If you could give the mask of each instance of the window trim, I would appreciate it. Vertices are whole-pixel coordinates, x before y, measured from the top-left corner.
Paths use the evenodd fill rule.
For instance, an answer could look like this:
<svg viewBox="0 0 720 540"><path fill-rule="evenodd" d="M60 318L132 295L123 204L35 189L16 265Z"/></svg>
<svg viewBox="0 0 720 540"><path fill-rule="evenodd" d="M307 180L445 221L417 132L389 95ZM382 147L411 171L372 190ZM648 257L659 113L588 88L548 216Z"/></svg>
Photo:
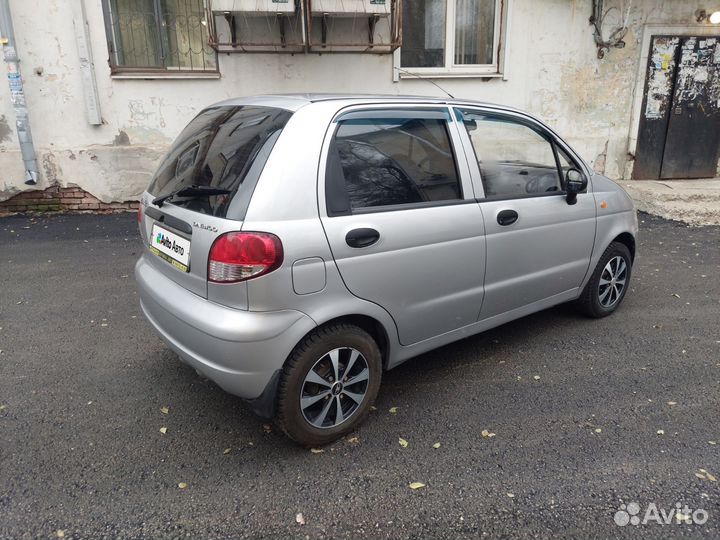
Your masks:
<svg viewBox="0 0 720 540"><path fill-rule="evenodd" d="M446 6L444 65L440 67L423 67L403 66L401 60L401 46L394 51L393 58L393 79L395 83L402 79L433 78L501 78L507 81L507 38L510 21L509 15L512 0L495 0L495 18L493 44L493 64L455 64L455 9L457 0L446 0Z"/></svg>
<svg viewBox="0 0 720 540"><path fill-rule="evenodd" d="M472 203L476 202L471 174L466 158L458 124L449 105L434 103L423 104L413 103L402 104L392 103L374 103L363 105L354 105L343 108L336 113L327 129L323 144L318 170L318 198L320 205L321 216L331 218L336 217L357 216L383 212L409 210ZM357 112L363 115L374 113L390 112L399 115L404 111L411 114L426 111L431 114L440 112L443 116L454 161L460 193L460 198L437 201L427 201L397 205L386 205L354 209L350 205L349 210L341 212L335 212L330 209L327 196L329 154L343 116Z"/></svg>
<svg viewBox="0 0 720 540"><path fill-rule="evenodd" d="M116 48L117 39L113 23L115 16L112 7L112 0L101 0L106 41L108 53L108 62L111 78L116 79L213 79L220 78L219 65L219 57L217 51L213 49L213 53L215 57L215 69L185 69L169 67L139 66L126 66L117 64L118 52ZM159 24L159 15L157 11L157 5L155 5L155 18ZM162 41L158 36L158 42Z"/></svg>
<svg viewBox="0 0 720 540"><path fill-rule="evenodd" d="M491 107L485 107L473 104L452 103L452 114L459 129L473 181L473 188L483 195L477 197L478 202L488 201L509 200L544 197L558 195L566 196L565 184L558 158L558 148L566 154L572 165L582 173L588 181L588 186L583 193L591 192L591 175L589 168L581 158L551 129L538 120L528 115L515 111ZM511 121L528 127L547 140L551 144L562 191L534 194L524 194L512 196L487 196L482 178L482 173L470 135L462 123L461 117L463 109L475 111L479 114L486 114L506 118Z"/></svg>

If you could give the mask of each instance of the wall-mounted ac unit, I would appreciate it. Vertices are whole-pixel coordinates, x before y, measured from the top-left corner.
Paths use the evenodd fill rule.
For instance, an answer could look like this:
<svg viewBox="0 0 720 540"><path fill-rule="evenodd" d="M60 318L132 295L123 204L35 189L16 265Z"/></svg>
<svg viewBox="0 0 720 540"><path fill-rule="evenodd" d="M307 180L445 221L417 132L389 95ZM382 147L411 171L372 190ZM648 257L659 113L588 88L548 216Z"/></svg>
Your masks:
<svg viewBox="0 0 720 540"><path fill-rule="evenodd" d="M246 15L259 14L290 14L295 12L295 0L211 0L210 5L213 12L233 12L242 13Z"/></svg>
<svg viewBox="0 0 720 540"><path fill-rule="evenodd" d="M312 15L347 16L367 15L388 16L391 14L391 0L311 0L310 2Z"/></svg>

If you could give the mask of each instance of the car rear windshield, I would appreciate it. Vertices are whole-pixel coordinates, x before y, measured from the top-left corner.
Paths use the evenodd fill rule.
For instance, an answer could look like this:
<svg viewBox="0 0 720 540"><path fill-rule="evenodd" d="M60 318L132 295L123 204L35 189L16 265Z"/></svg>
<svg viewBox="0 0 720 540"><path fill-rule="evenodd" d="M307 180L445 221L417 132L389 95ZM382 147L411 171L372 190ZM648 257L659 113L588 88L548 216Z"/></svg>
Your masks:
<svg viewBox="0 0 720 540"><path fill-rule="evenodd" d="M283 109L251 106L219 106L205 109L189 123L176 140L162 161L148 189L149 193L155 197L164 196L189 186L207 186L230 191L228 194L175 197L167 202L206 214L225 217L233 197L244 189L251 191L280 132L293 113Z"/></svg>

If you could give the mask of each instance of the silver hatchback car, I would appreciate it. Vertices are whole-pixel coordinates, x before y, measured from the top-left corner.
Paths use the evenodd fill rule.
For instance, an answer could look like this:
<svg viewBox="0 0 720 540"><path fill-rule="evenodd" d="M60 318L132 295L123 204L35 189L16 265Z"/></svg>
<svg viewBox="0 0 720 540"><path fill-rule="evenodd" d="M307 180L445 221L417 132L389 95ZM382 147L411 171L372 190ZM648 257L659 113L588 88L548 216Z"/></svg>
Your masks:
<svg viewBox="0 0 720 540"><path fill-rule="evenodd" d="M637 219L631 198L611 180L594 173L557 134L537 119L518 110L469 101L395 96L281 95L234 99L209 107L196 116L175 141L142 198L138 221L145 248L135 270L144 314L170 348L184 361L227 391L246 399L260 416L273 417L289 437L304 445L323 445L348 432L363 420L377 395L383 371L424 352L569 300L591 317L607 316L619 306L628 290L636 243Z"/></svg>

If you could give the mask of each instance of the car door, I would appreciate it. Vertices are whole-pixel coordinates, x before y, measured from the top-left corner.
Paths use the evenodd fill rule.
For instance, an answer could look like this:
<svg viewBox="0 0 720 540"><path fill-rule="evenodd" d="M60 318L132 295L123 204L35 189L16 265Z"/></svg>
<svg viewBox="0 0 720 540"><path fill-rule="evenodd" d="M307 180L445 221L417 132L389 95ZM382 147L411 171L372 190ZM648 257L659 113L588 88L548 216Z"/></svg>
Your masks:
<svg viewBox="0 0 720 540"><path fill-rule="evenodd" d="M542 125L523 115L469 107L459 107L455 112L466 128L462 133L468 154L477 158L469 164L482 182L474 188L484 194L479 200L485 225L487 248L484 300L480 320L529 307L539 307L568 300L576 295L588 269L592 252L596 223L595 201L591 192L579 193L575 204L568 204L564 190L564 178L568 169L577 167L587 178L590 174L569 149Z"/></svg>
<svg viewBox="0 0 720 540"><path fill-rule="evenodd" d="M380 305L394 318L402 345L409 345L476 322L483 295L485 260L484 226L480 210L475 200L467 162L462 151L458 153L460 129L445 106L358 107L344 110L334 120L328 131L321 160L319 190L321 220L342 279L352 294Z"/></svg>

